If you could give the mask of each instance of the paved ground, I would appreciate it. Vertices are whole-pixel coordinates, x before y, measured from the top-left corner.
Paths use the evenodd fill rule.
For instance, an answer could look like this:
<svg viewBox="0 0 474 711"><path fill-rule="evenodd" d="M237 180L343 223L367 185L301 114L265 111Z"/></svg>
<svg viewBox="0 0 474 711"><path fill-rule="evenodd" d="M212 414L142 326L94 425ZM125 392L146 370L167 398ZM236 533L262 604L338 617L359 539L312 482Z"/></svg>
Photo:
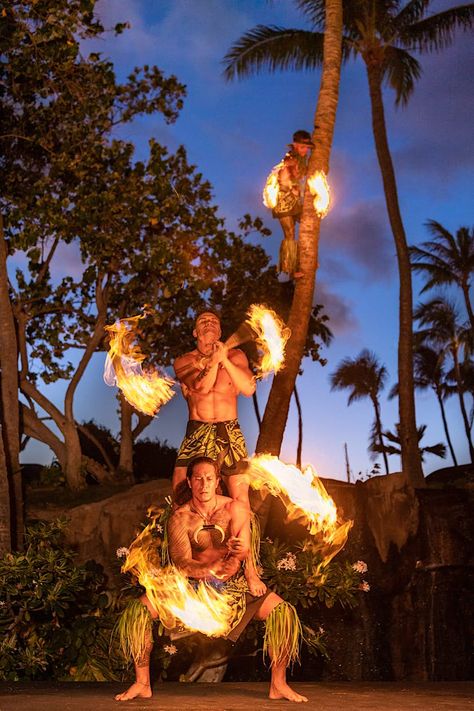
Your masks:
<svg viewBox="0 0 474 711"><path fill-rule="evenodd" d="M337 683L304 683L294 684L296 689L308 697L309 703L303 708L320 711L448 711L462 711L474 708L474 682L406 684L400 683L361 683L341 682ZM296 706L284 701L271 701L267 698L268 686L264 683L184 684L176 683L166 683L155 686L153 699L147 700L133 700L124 705L132 711L252 711L278 711ZM0 711L108 711L119 708L113 698L115 693L124 690L122 685L106 683L33 683L0 684Z"/></svg>

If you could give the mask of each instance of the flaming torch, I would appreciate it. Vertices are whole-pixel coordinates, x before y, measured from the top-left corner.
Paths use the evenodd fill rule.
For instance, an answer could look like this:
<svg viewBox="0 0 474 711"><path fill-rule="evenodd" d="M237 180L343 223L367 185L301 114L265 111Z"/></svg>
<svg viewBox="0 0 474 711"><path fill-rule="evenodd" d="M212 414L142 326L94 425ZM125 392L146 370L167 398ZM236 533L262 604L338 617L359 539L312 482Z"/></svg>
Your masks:
<svg viewBox="0 0 474 711"><path fill-rule="evenodd" d="M311 193L314 197L313 204L316 212L320 218L324 218L328 212L330 205L330 191L326 176L323 171L316 171L307 181L308 186Z"/></svg>
<svg viewBox="0 0 474 711"><path fill-rule="evenodd" d="M282 161L273 168L266 181L262 195L263 199L263 203L265 207L272 209L276 207L278 201L279 187L278 175L280 170L284 167L284 162Z"/></svg>
<svg viewBox="0 0 474 711"><path fill-rule="evenodd" d="M142 315L120 320L113 325L104 327L110 334L110 342L104 370L104 380L107 385L119 387L127 401L131 404L133 408L150 416L156 415L161 406L170 400L174 394L172 388L174 381L166 375L162 375L155 369L143 370L142 365L145 358L135 341L137 324Z"/></svg>
<svg viewBox="0 0 474 711"><path fill-rule="evenodd" d="M157 613L163 626L170 630L174 628L180 623L189 630L200 632L211 637L223 636L230 631L234 613L230 603L231 599L229 595L218 591L201 581L196 588L189 582L187 577L172 565L161 567L157 541L153 531L159 530L156 521L156 516L152 516L151 521L132 543L122 568L123 573L131 571L146 590L146 594Z"/></svg>
<svg viewBox="0 0 474 711"><path fill-rule="evenodd" d="M275 312L262 305L254 304L248 309L246 322L255 334L257 347L262 353L262 358L259 367L258 377L265 377L272 371L276 373L283 367L285 356L285 346L291 334L291 332Z"/></svg>
<svg viewBox="0 0 474 711"><path fill-rule="evenodd" d="M274 456L264 454L251 457L248 461L249 466L247 473L249 484L252 488L258 490L266 488L268 492L280 498L287 508L288 520L303 519L311 536L319 536L322 540L323 564L327 564L344 546L353 521L342 521L339 516L334 502L317 476L313 468L309 465L302 471L292 464L286 464Z"/></svg>

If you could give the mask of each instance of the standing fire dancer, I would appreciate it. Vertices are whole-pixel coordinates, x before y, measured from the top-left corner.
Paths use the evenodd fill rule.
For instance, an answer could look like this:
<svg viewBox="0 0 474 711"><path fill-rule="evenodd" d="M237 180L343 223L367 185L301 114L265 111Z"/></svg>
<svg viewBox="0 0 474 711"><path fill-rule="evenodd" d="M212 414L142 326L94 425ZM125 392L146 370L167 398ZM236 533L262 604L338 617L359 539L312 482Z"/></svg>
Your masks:
<svg viewBox="0 0 474 711"><path fill-rule="evenodd" d="M294 691L286 682L286 667L298 658L301 633L301 625L295 609L275 593L268 591L257 597L250 594L241 570L242 564L248 554L250 543L249 509L239 502L218 494L219 472L216 462L207 457L201 457L190 463L186 471L187 483L191 491L191 500L173 511L168 526L169 554L174 565L193 582L205 581L225 594L231 609L230 631L224 636L234 643L252 618L265 620L264 650L271 658L271 680L269 698L274 699L285 699L299 703L308 699ZM126 701L137 697L148 698L152 696L149 663L153 645L152 624L159 616L146 593L138 600L131 602L119 621L118 626L122 647L131 653L135 662L136 680L127 691L114 697L119 701Z"/></svg>
<svg viewBox="0 0 474 711"><path fill-rule="evenodd" d="M303 272L299 271L298 246L296 238L296 224L299 220L301 215L304 186L307 170L307 156L310 149L314 147L310 134L304 130L298 130L293 135L293 142L289 145L290 149L285 155L280 164L275 168L278 186L276 203L272 210L272 215L279 220L284 237L280 247L279 270L293 278L300 278Z"/></svg>
<svg viewBox="0 0 474 711"><path fill-rule="evenodd" d="M237 401L239 393L250 397L255 390L255 380L249 367L247 358L241 349L230 349L220 340L221 334L220 320L214 312L206 311L197 316L193 333L196 339L196 349L176 359L174 368L189 409L189 419L184 439L178 452L173 477L173 489L175 500L179 498L179 492L185 480L187 465L199 455L221 460L221 470L230 496L249 507L248 494L248 484L239 463L247 456L245 441L237 420ZM249 559L246 566L246 575L250 590L255 595L261 595L266 589L256 572L254 562Z"/></svg>

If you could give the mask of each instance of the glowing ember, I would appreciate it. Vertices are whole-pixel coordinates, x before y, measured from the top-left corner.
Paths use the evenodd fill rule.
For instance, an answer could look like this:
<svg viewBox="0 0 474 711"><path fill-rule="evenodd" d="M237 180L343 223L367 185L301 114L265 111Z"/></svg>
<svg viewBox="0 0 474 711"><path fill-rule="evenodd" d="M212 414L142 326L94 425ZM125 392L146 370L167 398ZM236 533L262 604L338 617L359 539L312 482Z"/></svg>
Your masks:
<svg viewBox="0 0 474 711"><path fill-rule="evenodd" d="M150 416L156 415L161 406L170 400L174 394L172 388L174 381L166 375L162 375L155 369L145 370L141 367L145 357L141 352L139 346L135 343L137 322L143 317L140 316L118 321L113 325L104 327L110 334L109 351L107 355L104 372L104 380L107 385L119 387L127 401L131 404L133 408Z"/></svg>
<svg viewBox="0 0 474 711"><path fill-rule="evenodd" d="M313 204L316 212L321 218L325 217L329 209L330 203L330 191L326 176L323 171L316 171L307 181L311 193L314 197Z"/></svg>
<svg viewBox="0 0 474 711"><path fill-rule="evenodd" d="M247 322L256 334L256 340L257 348L262 351L262 358L259 368L259 376L264 377L271 372L277 372L284 366L285 352L285 347L291 333L276 313L262 305L256 304L252 304L247 313Z"/></svg>
<svg viewBox="0 0 474 711"><path fill-rule="evenodd" d="M284 162L282 161L273 168L266 181L263 192L263 203L265 207L272 209L276 207L278 199L279 187L278 175L280 170L284 167Z"/></svg>
<svg viewBox="0 0 474 711"><path fill-rule="evenodd" d="M230 604L231 599L227 594L217 591L202 581L194 588L185 575L172 565L161 567L159 558L157 541L151 533L156 526L155 518L131 544L125 563L122 567L122 572L132 571L145 589L147 596L157 613L163 626L171 630L181 623L189 630L200 632L210 637L226 635L230 630L233 614Z"/></svg>
<svg viewBox="0 0 474 711"><path fill-rule="evenodd" d="M287 507L289 520L304 519L311 536L318 534L326 546L326 551L324 555L324 563L328 562L345 544L353 521L343 521L339 518L336 506L332 498L328 494L312 467L309 465L302 471L292 464L286 464L273 455L256 455L249 459L249 468L247 472L250 486L258 490L265 488L272 494L280 497Z"/></svg>

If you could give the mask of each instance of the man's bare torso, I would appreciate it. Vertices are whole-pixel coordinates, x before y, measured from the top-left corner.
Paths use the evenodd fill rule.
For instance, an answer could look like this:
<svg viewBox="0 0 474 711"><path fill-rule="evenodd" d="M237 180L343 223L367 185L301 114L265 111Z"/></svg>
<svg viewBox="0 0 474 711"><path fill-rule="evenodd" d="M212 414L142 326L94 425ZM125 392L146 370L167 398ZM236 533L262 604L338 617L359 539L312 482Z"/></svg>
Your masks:
<svg viewBox="0 0 474 711"><path fill-rule="evenodd" d="M191 550L192 560L210 565L223 557L227 552L227 543L232 534L232 506L234 502L228 497L218 496L218 509L205 520L193 507L192 501L183 505L173 513L174 531L179 531L180 535L174 534L170 544L170 552L172 559L178 563L181 557ZM215 528L210 528L211 524Z"/></svg>
<svg viewBox="0 0 474 711"><path fill-rule="evenodd" d="M188 403L189 419L212 423L237 419L237 399L238 393L228 373L223 367L219 367L215 383L210 392L205 393L192 389L192 377L184 377L181 381L183 395ZM177 359L175 365L176 371L185 370L187 366L191 367L194 362L201 357L198 350L196 349ZM237 349L231 349L228 354L229 360L238 363L241 352Z"/></svg>

